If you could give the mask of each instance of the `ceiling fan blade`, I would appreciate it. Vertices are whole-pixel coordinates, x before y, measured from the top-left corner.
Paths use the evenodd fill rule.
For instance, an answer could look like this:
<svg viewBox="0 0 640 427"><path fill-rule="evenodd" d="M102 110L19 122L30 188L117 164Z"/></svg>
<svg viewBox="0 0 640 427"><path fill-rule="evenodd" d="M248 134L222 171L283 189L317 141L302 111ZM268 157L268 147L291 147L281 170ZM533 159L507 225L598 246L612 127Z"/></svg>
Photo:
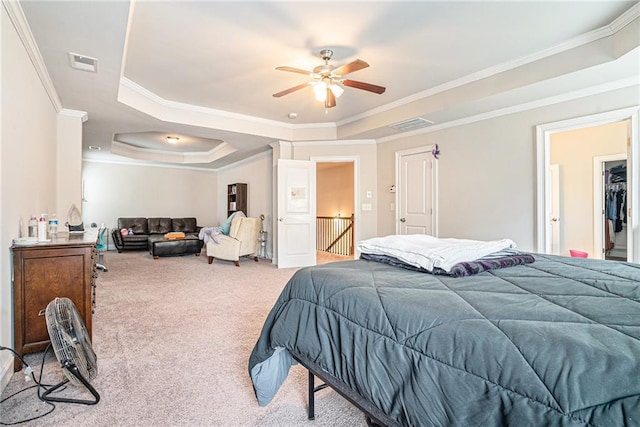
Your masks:
<svg viewBox="0 0 640 427"><path fill-rule="evenodd" d="M386 89L385 87L375 85L368 83L346 79L340 83L344 84L346 86L355 88L380 94L384 93Z"/></svg>
<svg viewBox="0 0 640 427"><path fill-rule="evenodd" d="M310 71L308 71L297 68L285 66L280 66L282 67L276 67L276 70L278 70L296 73L302 74L310 76L314 74Z"/></svg>
<svg viewBox="0 0 640 427"><path fill-rule="evenodd" d="M308 84L310 83L304 83L299 85L298 85L282 91L274 94L272 96L278 98L288 94L302 89L310 85Z"/></svg>
<svg viewBox="0 0 640 427"><path fill-rule="evenodd" d="M332 91L328 88L327 89L327 96L325 100L325 108L331 108L336 106L336 99Z"/></svg>
<svg viewBox="0 0 640 427"><path fill-rule="evenodd" d="M357 59L350 63L341 66L334 70L333 69L333 74L340 75L338 76L343 76L356 71L369 67L368 63L359 59Z"/></svg>

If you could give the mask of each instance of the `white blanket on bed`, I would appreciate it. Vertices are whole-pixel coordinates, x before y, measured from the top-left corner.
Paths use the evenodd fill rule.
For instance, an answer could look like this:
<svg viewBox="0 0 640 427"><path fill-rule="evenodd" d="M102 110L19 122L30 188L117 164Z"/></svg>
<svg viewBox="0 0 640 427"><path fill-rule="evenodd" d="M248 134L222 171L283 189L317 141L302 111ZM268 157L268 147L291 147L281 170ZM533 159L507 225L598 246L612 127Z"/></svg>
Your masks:
<svg viewBox="0 0 640 427"><path fill-rule="evenodd" d="M431 271L435 268L440 268L448 273L456 263L474 261L487 255L507 249L515 249L516 245L511 239L505 239L490 241L482 241L450 238L442 239L426 235L413 234L415 235L392 235L370 239L358 242L357 246L360 252L367 254L391 256L411 265Z"/></svg>

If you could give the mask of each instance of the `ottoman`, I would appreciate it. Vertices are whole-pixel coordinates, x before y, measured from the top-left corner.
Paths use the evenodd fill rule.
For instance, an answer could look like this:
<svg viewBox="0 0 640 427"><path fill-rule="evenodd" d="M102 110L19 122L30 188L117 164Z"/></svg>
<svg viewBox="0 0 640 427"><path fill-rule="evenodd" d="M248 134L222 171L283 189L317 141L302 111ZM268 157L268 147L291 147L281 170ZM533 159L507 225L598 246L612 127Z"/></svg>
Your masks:
<svg viewBox="0 0 640 427"><path fill-rule="evenodd" d="M204 242L196 237L197 236L188 235L180 239L168 239L164 238L164 235L159 235L155 236L149 236L148 243L149 252L155 260L162 256L175 256L191 254L199 256Z"/></svg>

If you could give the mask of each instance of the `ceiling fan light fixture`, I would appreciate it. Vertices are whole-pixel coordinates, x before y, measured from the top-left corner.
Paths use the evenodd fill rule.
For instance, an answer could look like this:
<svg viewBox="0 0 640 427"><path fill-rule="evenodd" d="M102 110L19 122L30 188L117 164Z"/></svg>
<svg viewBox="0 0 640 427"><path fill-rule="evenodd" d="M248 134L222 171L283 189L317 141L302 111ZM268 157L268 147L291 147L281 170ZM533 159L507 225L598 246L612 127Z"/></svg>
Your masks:
<svg viewBox="0 0 640 427"><path fill-rule="evenodd" d="M344 88L343 88L339 85L334 83L329 86L335 97L338 98L344 93Z"/></svg>
<svg viewBox="0 0 640 427"><path fill-rule="evenodd" d="M311 86L314 92L314 96L318 102L323 102L325 106L325 111L336 106L336 99L340 97L345 91L344 86L379 94L385 93L386 88L384 87L364 82L347 79L344 76L370 66L363 60L358 59L336 68L328 63L332 57L333 51L329 49L323 49L319 54L325 63L314 68L313 71L309 71L293 67L285 66L276 67L277 70L307 75L313 79L308 83L304 83L276 93L272 96L277 98L305 88Z"/></svg>
<svg viewBox="0 0 640 427"><path fill-rule="evenodd" d="M324 81L320 81L318 82L313 84L313 88L316 100L323 102L326 100L327 94L327 85Z"/></svg>

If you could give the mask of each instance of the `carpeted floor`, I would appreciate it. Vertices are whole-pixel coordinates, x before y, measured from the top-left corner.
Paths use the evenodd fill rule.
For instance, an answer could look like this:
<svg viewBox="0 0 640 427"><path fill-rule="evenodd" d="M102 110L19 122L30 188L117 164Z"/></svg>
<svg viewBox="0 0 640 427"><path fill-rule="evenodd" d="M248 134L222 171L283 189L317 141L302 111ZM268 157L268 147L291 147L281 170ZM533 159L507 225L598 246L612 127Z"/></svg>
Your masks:
<svg viewBox="0 0 640 427"><path fill-rule="evenodd" d="M109 253L105 256L109 272L99 272L96 309L93 319L93 347L98 357L99 373L93 384L102 397L96 406L57 403L54 411L45 417L22 425L43 426L366 426L364 415L336 393L328 389L316 394L316 421L306 420L306 371L299 366L294 367L272 403L263 409L257 405L247 370L247 361L265 318L294 269L277 269L268 261L243 259L239 268L229 262L217 261L208 266L205 256L166 257L155 261L145 252ZM9 423L45 413L49 408L37 398L34 388L4 402L0 408L0 422ZM43 381L50 384L60 381L64 376L52 352L47 355ZM24 376L16 373L1 398L32 384L24 382ZM42 352L27 356L27 362L39 373ZM60 394L84 397L82 388L70 386Z"/></svg>

